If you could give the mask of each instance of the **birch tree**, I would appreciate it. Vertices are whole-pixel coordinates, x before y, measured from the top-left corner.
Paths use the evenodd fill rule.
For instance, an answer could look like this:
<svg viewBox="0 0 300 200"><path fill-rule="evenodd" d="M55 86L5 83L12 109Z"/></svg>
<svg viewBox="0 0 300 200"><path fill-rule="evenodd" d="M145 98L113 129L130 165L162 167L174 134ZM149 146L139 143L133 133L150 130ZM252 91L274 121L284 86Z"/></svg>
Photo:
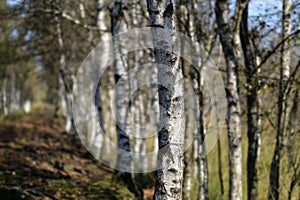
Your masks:
<svg viewBox="0 0 300 200"><path fill-rule="evenodd" d="M128 61L126 56L122 56L124 53L126 42L126 37L122 40L118 40L117 38L113 38L115 59L116 58L114 63L115 75L115 82L119 84L115 88L116 111L117 131L117 141L119 150L117 157L117 169L121 169L117 173L120 178L127 184L130 191L134 193L137 198L143 199L143 195L142 191L136 185L133 174L133 156L128 152L131 152L130 137L132 132L131 127L131 120L129 102L130 98L130 82L128 73L129 67ZM115 0L111 11L112 21L112 34L115 35L119 33L124 32L129 28L127 27L128 21L128 13L127 2L122 0Z"/></svg>
<svg viewBox="0 0 300 200"><path fill-rule="evenodd" d="M64 86L63 90L64 92L64 100L61 102L65 102L66 108L65 114L66 120L65 131L69 133L71 131L72 125L72 109L71 105L72 97L72 89L71 82L72 78L70 73L66 72L67 68L65 50L64 42L61 24L59 17L56 17L56 26L57 36L59 47L60 52L59 69L59 76L60 76Z"/></svg>
<svg viewBox="0 0 300 200"><path fill-rule="evenodd" d="M98 111L100 121L104 120L100 124L103 130L105 130L105 137L109 138L109 141L113 141L116 130L116 126L113 112L114 113L116 112L114 104L115 100L114 91L115 80L114 79L114 69L110 67L106 69L108 72L107 74L108 78L103 86L101 86L99 81L99 85L97 90L96 97L99 101L96 100ZM96 12L96 25L99 35L99 39L102 43L103 49L109 49L109 44L103 41L107 41L110 39L111 35L109 23L110 18L108 6L106 0L95 0ZM104 150L107 156L112 152L111 145L105 143L105 138L103 141L102 148L101 152L104 153ZM107 63L109 58L102 53L99 58L97 58L99 62L103 63ZM103 108L105 103L107 107L107 111L104 118ZM100 98L105 96L106 94L108 98ZM105 93L105 89L106 89L107 94ZM106 88L102 87L106 85Z"/></svg>
<svg viewBox="0 0 300 200"><path fill-rule="evenodd" d="M154 199L182 199L183 160L184 134L185 127L184 112L184 101L183 94L184 86L183 77L180 60L174 53L159 49L154 50L158 72L158 85L159 103L165 110L165 117L160 109L160 121L164 117L165 123L161 130L158 132L159 142L158 165L156 188L155 188ZM173 17L174 13L174 2L169 0L158 1L154 0L147 0L147 6L152 27L159 27L167 29L174 30L175 26ZM175 38L171 35L165 36L168 40L165 39L158 34L154 28L153 33L154 44L166 44L169 50L174 48Z"/></svg>
<svg viewBox="0 0 300 200"><path fill-rule="evenodd" d="M186 139L185 143L188 145L191 134L194 138L193 147L186 149L184 163L185 161L184 176L184 199L192 199L191 193L193 181L193 176L197 175L198 189L197 199L208 199L208 171L205 142L206 128L205 124L206 122L205 116L204 93L203 94L204 86L204 82L201 69L205 64L207 57L203 55L198 64L200 68L198 72L198 70L189 69L193 66L188 66L184 68L186 78L191 80L195 94L197 99L195 101L196 105L193 105L190 95L184 95L187 97L185 110L188 111L190 106L199 108L199 110L189 113L186 117ZM210 52L214 46L213 40L216 34L213 28L215 24L215 20L212 16L212 10L211 1L206 2L192 1L192 3L188 1L181 1L179 5L177 16L181 26L179 28L181 32L185 32L194 41L196 41L204 45L204 49ZM198 126L192 135L191 130L192 119L196 119ZM200 45L194 49L200 53ZM185 88L185 93L188 91ZM197 63L196 59L194 62Z"/></svg>
<svg viewBox="0 0 300 200"><path fill-rule="evenodd" d="M278 107L277 120L277 125L276 142L272 161L271 165L270 176L270 180L268 196L270 200L274 199L279 200L279 188L280 164L284 137L288 120L287 117L288 112L287 109L287 98L286 87L290 74L290 54L291 52L289 44L289 40L285 40L282 44L281 53L281 65L280 69L279 90L277 106ZM291 0L283 0L282 26L282 39L286 38L287 36L291 34L291 14L290 16L291 8Z"/></svg>
<svg viewBox="0 0 300 200"><path fill-rule="evenodd" d="M241 112L240 104L239 87L239 73L238 75L239 62L238 58L241 54L240 49L241 48L236 46L239 44L237 36L235 36L239 34L238 29L241 17L241 13L239 9L241 5L237 4L237 15L235 20L235 24L231 27L228 17L229 12L228 7L228 0L217 0L215 9L217 21L218 31L226 63L226 81L227 107L227 118L226 120L228 137L229 153L229 199L233 199L237 200L242 199L242 163L241 132L240 116Z"/></svg>

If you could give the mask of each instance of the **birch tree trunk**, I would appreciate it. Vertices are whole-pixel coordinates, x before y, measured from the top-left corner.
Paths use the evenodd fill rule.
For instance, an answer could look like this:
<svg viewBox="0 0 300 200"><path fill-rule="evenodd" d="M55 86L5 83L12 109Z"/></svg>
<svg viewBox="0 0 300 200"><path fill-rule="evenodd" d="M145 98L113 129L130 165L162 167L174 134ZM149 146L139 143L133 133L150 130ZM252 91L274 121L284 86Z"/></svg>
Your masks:
<svg viewBox="0 0 300 200"><path fill-rule="evenodd" d="M195 99L191 98L194 94L188 86L196 82L192 76L193 66L186 62L182 61L182 64L185 78L184 89L185 93L184 97L185 113L185 144L184 161L183 184L183 199L190 200L192 199L192 192L194 180L198 173L197 166L198 163L196 161L198 157L198 152L193 152L198 149L194 147L198 145L198 140L193 138L197 133L193 121L198 118L197 114L199 113L194 109L196 104ZM181 22L178 28L179 28L180 32L186 32L194 40L194 25L192 9L190 8L195 4L183 0L177 4L179 4L176 9L177 13L176 15L179 21ZM187 31L185 26L189 26ZM187 12L191 10L191 13Z"/></svg>
<svg viewBox="0 0 300 200"><path fill-rule="evenodd" d="M153 112L154 132L157 133L160 129L160 122L159 117L160 119L160 115L159 108L160 110L158 94L156 90L157 90L157 85L154 83L157 83L157 78L158 76L156 67L152 67L150 70L151 75L150 76L150 80L152 83L150 86L151 91L155 90L156 91L152 92L151 101L151 109ZM153 148L153 152L158 152L159 148L159 146L158 137L155 137L154 135ZM157 163L156 162L157 158L157 154L155 153L153 153L152 163L153 167L157 167Z"/></svg>
<svg viewBox="0 0 300 200"><path fill-rule="evenodd" d="M71 75L66 72L66 61L65 48L64 43L63 36L60 19L57 16L56 19L56 28L60 53L59 70L60 75L62 79L64 87L64 97L66 104L66 112L65 110L66 116L66 121L65 130L68 134L70 132L72 127L73 121L71 102L72 100L72 93L71 84L69 80L71 79L70 77Z"/></svg>
<svg viewBox="0 0 300 200"><path fill-rule="evenodd" d="M190 94L192 95L185 95L185 100L184 98L186 116L185 127L186 125L185 136L185 145L187 149L186 150L184 154L184 170L183 191L183 199L190 200L192 199L192 189L194 177L194 172L195 168L193 168L195 163L194 156L194 145L192 144L191 146L187 147L191 142L192 141L197 144L197 140L194 140L195 127L193 125L192 120L196 118L190 116L194 116L194 109L193 111L194 105L193 98L190 97L194 94ZM187 84L185 81L185 94L186 94L189 89ZM191 79L188 75L187 79Z"/></svg>
<svg viewBox="0 0 300 200"><path fill-rule="evenodd" d="M261 119L259 93L259 85L258 74L260 70L257 67L257 57L252 43L250 39L248 28L248 7L247 5L243 13L241 25L241 31L240 35L244 56L246 70L245 71L246 80L247 98L247 124L248 146L247 171L247 196L249 200L253 200L258 199L258 191L257 164L259 154L261 127ZM241 0L244 2L246 0Z"/></svg>
<svg viewBox="0 0 300 200"><path fill-rule="evenodd" d="M277 105L278 106L277 121L277 128L276 141L275 148L271 165L270 176L270 182L269 186L268 199L273 200L271 199L279 200L279 185L280 167L281 153L283 146L284 134L285 136L287 121L287 101L286 86L288 79L290 75L290 53L289 40L285 40L282 45L281 54L281 65L280 72L279 89L279 93ZM291 8L291 0L283 0L282 36L283 39L291 33L291 14L290 16Z"/></svg>
<svg viewBox="0 0 300 200"><path fill-rule="evenodd" d="M8 109L7 94L7 87L6 89L7 83L7 78L4 78L2 86L1 90L2 88L2 104L3 108L4 116L7 116L8 114Z"/></svg>
<svg viewBox="0 0 300 200"><path fill-rule="evenodd" d="M158 134L159 140L158 167L157 176L157 181L155 189L154 199L164 200L171 199L182 199L183 163L184 139L185 124L184 113L184 99L183 97L184 83L180 60L174 53L159 49L154 50L158 71L158 81L160 85L158 87L159 103L165 110L165 115L160 109L160 120L164 120L166 122ZM154 0L146 0L151 22L151 26L164 28L166 29L175 30L173 15L174 13L174 2L167 0L162 0L158 1ZM153 28L153 39L154 44L160 44L164 43L169 49L174 49L175 38L171 35L164 37L168 37L168 41L164 40Z"/></svg>
<svg viewBox="0 0 300 200"><path fill-rule="evenodd" d="M132 155L128 153L131 152L130 137L132 133L131 124L130 108L129 104L130 96L130 83L128 71L129 69L128 61L126 56L123 57L126 44L126 38L119 40L116 38L113 39L114 47L115 61L114 65L115 73L115 82L118 84L115 88L116 111L117 131L117 138L118 148L128 152L123 154L123 151L118 150L117 161L117 169L122 169L117 172L119 177L127 184L129 190L135 194L138 199L143 199L143 195L142 191L136 186L133 174L132 174L134 165ZM128 22L126 20L128 16L127 11L127 1L119 0L115 0L112 10L111 17L112 15L112 34L115 35L128 30L127 24Z"/></svg>
<svg viewBox="0 0 300 200"><path fill-rule="evenodd" d="M136 97L134 100L133 112L135 116L134 122L136 126L135 131L135 152L140 153L138 161L139 161L138 166L140 172L145 172L148 167L148 161L146 152L147 152L147 143L146 137L148 130L146 123L146 114L148 106L144 106L145 94L144 90L140 88L142 82L146 77L149 79L151 78L146 76L146 69L143 67L139 67L140 64L144 64L146 58L143 51L138 49L139 44L137 43L133 45L135 45L134 58L133 65L134 63L134 74L132 78L133 85L135 85L134 88L137 88L136 93ZM137 28L143 24L143 20L141 16L141 8L139 0L132 0L132 9L131 16L133 27ZM138 34L138 30L136 28L136 34Z"/></svg>
<svg viewBox="0 0 300 200"><path fill-rule="evenodd" d="M227 121L226 119L228 136L229 152L229 199L240 200L242 199L242 157L241 138L240 109L239 85L238 68L238 62L237 55L241 54L236 52L239 50L235 47L234 37L231 32L232 30L229 24L228 15L228 0L217 0L215 10L217 19L218 31L220 38L226 62L226 82L227 104L228 109L227 114Z"/></svg>
<svg viewBox="0 0 300 200"><path fill-rule="evenodd" d="M208 199L208 172L205 143L204 144L206 129L205 125L204 104L203 88L204 82L202 77L201 79L201 71L189 70L189 77L192 81L193 85L197 98L195 102L199 108L199 112L196 112L196 119L198 120L199 126L195 133L195 138L193 148L189 148L185 153L184 193L184 199L192 199L191 194L193 175L195 174L198 180L198 194L197 199ZM182 3L180 7L181 15L180 21L185 24L187 24L187 29L186 31L193 41L202 40L202 37L196 37L195 29L196 25L195 19L198 16L194 16L200 9L199 2L195 2L191 3L187 1ZM210 49L212 44L211 43L211 34L207 40L208 41L201 41L206 45L206 49ZM188 130L191 123L191 121L186 123L186 134L191 135L191 132ZM186 106L186 111L188 106L188 105L192 105L189 94ZM200 52L200 45L196 51ZM191 113L190 116L193 116L195 113ZM199 63L200 67L203 63ZM190 139L187 136L186 140ZM193 150L196 155L193 155ZM207 58L203 58L204 61ZM190 118L187 116L187 120ZM196 172L193 174L192 171ZM185 93L187 90L185 88ZM195 167L194 162L196 165Z"/></svg>
<svg viewBox="0 0 300 200"><path fill-rule="evenodd" d="M96 0L96 21L95 19L96 27L100 30L104 30L104 32L100 32L100 40L101 42L107 40L108 40L109 36L110 36L108 31L107 33L105 30L109 30L106 24L105 15L104 8L105 10L104 1L102 0ZM100 82L98 84L98 81L99 77L94 77L93 76L94 80L93 82L97 84L96 88L95 99L95 104L97 108L97 113L98 118L94 118L98 120L94 121L95 125L97 125L98 121L99 120L100 122L100 126L104 132L105 133L106 133L104 125L103 106L103 104L101 96L102 94ZM105 146L104 141L104 136L101 134L96 134L94 139L95 145L98 149L98 155L100 159L104 150L106 146L111 146L109 145ZM106 59L108 59L104 56L100 56L102 57L92 58L95 59L97 64L100 65L101 61L103 63L107 63ZM85 10L83 5L81 2L81 15L84 20L85 17ZM103 49L110 49L107 47L103 47ZM94 72L94 74L99 74L96 72ZM90 42L91 44L92 42L92 38ZM105 42L104 45L108 45ZM98 129L94 129L95 132ZM111 152L107 152L105 153L109 153ZM90 35L92 36L91 32Z"/></svg>
<svg viewBox="0 0 300 200"><path fill-rule="evenodd" d="M299 163L300 156L299 155L299 148L297 149L295 148L296 142L297 141L299 141L299 127L297 127L297 121L299 114L298 115L299 100L300 102L299 95L299 91L300 90L296 89L293 99L293 105L291 109L289 117L288 134L288 144L287 149L288 147L289 165L289 170L293 169L293 174L292 179L290 183L288 194L288 200L292 200L292 195L295 188L295 186L299 185L300 170Z"/></svg>
<svg viewBox="0 0 300 200"><path fill-rule="evenodd" d="M206 154L205 136L206 134L205 118L204 113L204 103L203 86L204 88L203 78L200 70L200 74L198 74L197 79L197 86L196 91L198 97L199 113L199 125L197 133L198 145L198 185L199 183L198 190L198 199L201 200L207 200L208 198L208 170Z"/></svg>
<svg viewBox="0 0 300 200"><path fill-rule="evenodd" d="M112 118L114 117L112 113L115 113L116 111L113 103L110 102L115 102L114 89L115 82L114 77L114 70L109 68L108 74L109 78L108 77L107 92L108 96L107 98L109 101L107 105L108 112L109 116L107 116L108 122L108 131L107 136L111 142L112 141L113 141L116 129L115 128L116 124L113 122L116 121ZM97 14L98 12L97 19L97 27L101 30L109 30L109 28L106 22L105 16L108 14L104 9L105 9L104 0L96 0L97 4ZM109 32L102 32L101 35L101 41L108 41L111 35ZM105 145L105 149L107 154L111 153L111 145ZM101 59L103 63L107 63L108 62L103 59L109 59L105 56ZM109 47L104 47L104 49L109 49ZM104 45L109 45L106 43L104 43Z"/></svg>

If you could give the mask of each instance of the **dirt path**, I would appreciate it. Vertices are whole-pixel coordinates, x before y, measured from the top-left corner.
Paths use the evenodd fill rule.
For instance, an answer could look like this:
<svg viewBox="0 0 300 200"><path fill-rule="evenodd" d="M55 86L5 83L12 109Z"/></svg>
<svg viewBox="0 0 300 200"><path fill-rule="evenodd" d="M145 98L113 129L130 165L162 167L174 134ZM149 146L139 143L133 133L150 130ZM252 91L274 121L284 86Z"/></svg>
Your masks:
<svg viewBox="0 0 300 200"><path fill-rule="evenodd" d="M104 167L95 161L83 147L78 139L64 133L60 129L47 127L42 121L37 120L34 124L27 122L15 122L8 121L4 122L0 122L0 199L64 199L132 199L132 196L125 187L112 181L112 170Z"/></svg>

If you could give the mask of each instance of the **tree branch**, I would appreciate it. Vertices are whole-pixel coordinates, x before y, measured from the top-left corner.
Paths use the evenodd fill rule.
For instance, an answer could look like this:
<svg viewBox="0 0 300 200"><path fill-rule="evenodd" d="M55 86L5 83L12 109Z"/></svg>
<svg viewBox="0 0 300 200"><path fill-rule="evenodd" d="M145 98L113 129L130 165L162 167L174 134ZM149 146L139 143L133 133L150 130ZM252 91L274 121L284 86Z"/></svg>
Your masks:
<svg viewBox="0 0 300 200"><path fill-rule="evenodd" d="M257 66L256 70L258 70L261 66L262 68L262 65L266 63L269 58L276 52L278 48L280 48L283 43L288 40L292 37L298 34L299 32L300 34L300 29L297 29L296 31L289 35L281 41L270 51L268 51L268 53L264 56L263 56L262 60L258 66Z"/></svg>

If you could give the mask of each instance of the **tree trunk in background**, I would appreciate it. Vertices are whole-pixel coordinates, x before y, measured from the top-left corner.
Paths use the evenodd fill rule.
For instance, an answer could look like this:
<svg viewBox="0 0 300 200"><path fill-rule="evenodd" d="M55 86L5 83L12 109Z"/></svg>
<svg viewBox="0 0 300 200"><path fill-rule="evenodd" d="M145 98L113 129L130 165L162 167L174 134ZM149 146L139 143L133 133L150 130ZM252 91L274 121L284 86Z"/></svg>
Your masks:
<svg viewBox="0 0 300 200"><path fill-rule="evenodd" d="M4 116L7 116L8 114L8 109L7 94L6 88L7 84L7 78L4 78L2 86L1 90L2 88L2 104L3 108Z"/></svg>
<svg viewBox="0 0 300 200"><path fill-rule="evenodd" d="M160 126L160 114L159 110L160 108L159 104L158 91L156 91L158 86L156 85L158 76L156 67L151 67L150 72L150 82L152 83L150 86L151 92L152 90L151 103L151 109L153 113L154 132L153 149L153 154L152 163L153 167L157 167L157 153L159 149L159 144L157 134L159 131L161 127Z"/></svg>
<svg viewBox="0 0 300 200"><path fill-rule="evenodd" d="M118 148L126 151L131 153L130 136L132 132L131 127L131 122L129 101L130 95L130 83L128 71L129 69L128 61L126 56L119 57L124 54L124 50L126 45L126 38L120 40L114 39L114 47L115 61L114 65L115 69L115 82L119 85L115 87L116 113L116 118L117 122ZM117 157L117 169L123 169L127 171L117 171L118 175L128 187L129 190L139 199L143 199L143 195L142 191L136 186L133 174L132 175L134 165L132 155L126 154L119 150ZM127 31L127 23L126 19L128 10L126 1L120 0L115 0L112 10L111 17L112 15L112 34L115 35Z"/></svg>
<svg viewBox="0 0 300 200"><path fill-rule="evenodd" d="M295 139L298 139L294 137L296 136L297 138L297 123L298 117L297 119L298 113L299 100L299 91L300 90L296 89L293 99L293 104L289 115L288 128L288 141L287 146L289 157L289 165L291 166L294 164L295 160Z"/></svg>
<svg viewBox="0 0 300 200"><path fill-rule="evenodd" d="M299 127L297 127L298 114L299 98L299 91L300 90L296 89L293 99L293 105L289 116L288 133L288 144L287 149L288 147L289 165L289 170L293 169L293 174L292 179L290 183L288 194L288 200L291 200L293 191L298 182L299 185L300 170L299 165L299 157L300 159L299 152L299 148L297 151L295 148L296 142L294 141L299 141Z"/></svg>
<svg viewBox="0 0 300 200"><path fill-rule="evenodd" d="M9 112L11 113L15 113L20 110L20 105L21 107L20 100L20 92L18 88L17 87L16 76L13 72L10 76L10 97L8 103L9 101Z"/></svg>
<svg viewBox="0 0 300 200"><path fill-rule="evenodd" d="M100 42L102 42L108 40L110 36L109 32L106 32L108 29L105 18L105 14L104 9L105 9L104 2L103 0L97 0L95 1L96 5L96 18L95 22L96 26L100 30L105 30L102 32L100 32ZM93 76L94 80L93 82L97 84L95 96L95 104L97 108L97 113L98 117L95 119L99 119L94 122L94 123L98 124L98 120L99 120L101 129L102 129L105 134L106 132L104 125L103 106L102 98L101 97L102 93L101 88L99 77L94 77ZM105 136L101 134L97 134L95 140L96 145L99 150L98 151L99 158L101 158L104 150L106 146L104 143L104 138ZM108 58L102 56L99 58L93 58L97 60L96 64L100 65L101 61L103 63L107 63L106 59ZM83 19L85 16L84 7L81 3L81 15ZM103 47L103 49L110 49L107 47ZM98 74L96 71L94 74ZM111 152L107 152L105 153L109 153ZM108 44L103 43L106 45ZM92 33L89 34L92 35Z"/></svg>
<svg viewBox="0 0 300 200"><path fill-rule="evenodd" d="M184 112L184 99L183 95L184 85L182 70L179 58L171 52L159 49L154 49L158 71L158 81L160 85L158 86L159 102L160 106L165 109L166 115L165 117L160 109L160 121L165 120L165 124L159 132L159 143L158 164L157 181L155 189L154 199L182 199L183 164L184 138L185 125ZM146 0L152 26L173 30L175 29L173 17L174 5L172 1L168 0L157 1L155 0ZM163 43L169 47L169 49L173 49L175 38L170 35L168 41L163 40L153 29L153 39L155 44ZM168 77L167 81L165 77Z"/></svg>
<svg viewBox="0 0 300 200"><path fill-rule="evenodd" d="M247 99L247 125L248 147L247 170L247 196L249 200L253 200L258 199L258 191L257 164L259 154L261 127L261 118L259 94L259 86L258 73L260 69L257 68L257 59L255 51L252 43L250 39L248 28L248 7L247 5L243 13L241 25L241 31L240 36L243 50L244 54L244 60L246 69L245 72L246 79ZM246 0L241 0L244 2Z"/></svg>
<svg viewBox="0 0 300 200"><path fill-rule="evenodd" d="M198 98L199 112L199 126L197 131L198 149L198 185L199 183L198 190L198 199L201 200L207 200L208 198L208 170L206 152L205 138L206 132L204 108L204 97L203 93L204 85L203 78L200 70L200 72L197 77L197 84L196 93Z"/></svg>
<svg viewBox="0 0 300 200"><path fill-rule="evenodd" d="M220 135L218 141L217 140L218 158L218 172L220 187L221 193L223 197L224 194L224 190L223 173L222 169L223 167L222 162L222 158L221 141L221 134L222 130L219 130ZM220 43L218 46L218 54L217 67L221 68L220 67L221 65L221 61L222 47ZM219 116L217 114L217 121L220 122ZM216 91L214 87L214 93L215 95L217 91ZM215 107L217 107L217 101Z"/></svg>
<svg viewBox="0 0 300 200"><path fill-rule="evenodd" d="M184 96L185 124L185 144L184 161L183 184L183 199L188 200L192 200L192 193L193 185L198 173L197 166L198 152L194 152L197 145L198 147L198 140L193 137L197 134L193 121L199 117L196 117L198 113L196 109L194 109L196 104L197 104L192 97L194 95L194 91L190 91L189 85L192 85L197 81L192 78L192 74L193 66L186 62L182 61L183 71L185 79L184 88ZM182 23L180 23L178 28L180 32L186 33L193 39L194 29L194 25L192 9L188 9L194 5L184 0L179 2L177 8L176 7L177 15L178 20ZM191 19L188 22L187 18ZM187 31L186 25L189 29ZM192 12L190 14L188 10Z"/></svg>
<svg viewBox="0 0 300 200"><path fill-rule="evenodd" d="M184 186L185 186L184 190L185 199L191 199L191 190L193 178L188 177L196 175L198 180L198 192L197 199L202 199L200 200L208 199L208 170L206 152L204 140L205 140L206 128L205 124L204 103L203 88L204 90L204 81L201 76L201 72L194 69L192 69L187 73L193 84L193 88L195 92L197 98L194 102L198 105L193 108L199 107L199 113L192 112L187 118L194 115L196 120L198 120L199 126L195 132L195 137L193 147L188 150L185 154L185 173ZM180 21L187 25L186 29L182 30L187 32L191 39L195 41L201 40L201 37L196 37L195 29L196 25L196 21L197 16L193 16L201 9L198 1L191 3L187 1L182 3L180 10L182 12ZM212 45L211 40L213 38L208 38L207 41L202 41L205 45L206 49L210 49ZM192 122L186 122L188 130L188 125ZM190 135L190 131L186 131L186 134ZM200 47L199 45L197 51L200 52ZM192 105L191 101L190 103L185 106ZM199 63L198 70L202 63ZM190 174L190 171L196 172ZM207 58L203 58L204 61ZM212 33L209 37L211 37ZM187 95L190 97L191 95Z"/></svg>
<svg viewBox="0 0 300 200"><path fill-rule="evenodd" d="M185 133L185 149L186 149L184 153L184 169L183 190L183 199L187 200L191 200L192 198L192 193L191 195L193 184L193 180L195 180L194 175L194 162L195 164L194 155L194 145L192 144L197 141L194 138L195 128L192 121L194 118L194 112L196 112L192 109L195 108L193 103L193 98L190 97L194 94L187 94L187 91L189 91L188 84L186 81L184 86L185 88L185 99L184 98L185 109L186 115L185 113L186 119L185 124L186 128ZM187 76L186 80L187 79L191 80L191 78ZM194 142L188 147L187 146L192 142L190 141Z"/></svg>
<svg viewBox="0 0 300 200"><path fill-rule="evenodd" d="M109 121L107 123L109 127L108 126L108 130L107 137L110 139L108 140L113 142L116 131L116 126L114 117L113 113L116 113L115 107L113 106L115 105L110 102L115 102L114 88L115 82L114 78L114 74L113 70L109 69L108 75L109 77L109 82L107 87L108 97L107 97L109 101L107 104L107 109L108 109L107 113L109 113L109 117L108 115L107 118ZM106 153L110 153L111 152L110 145L106 145Z"/></svg>
<svg viewBox="0 0 300 200"><path fill-rule="evenodd" d="M288 123L287 114L288 116L287 106L288 108L287 101L287 92L286 86L288 79L290 75L290 51L289 40L285 40L287 41L283 41L281 52L281 65L280 72L279 89L279 93L277 107L278 105L277 124L277 128L276 141L274 153L271 165L270 178L269 190L268 195L268 199L273 200L273 199L278 200L279 198L279 185L280 167L281 153L283 146L283 142L286 131L287 121ZM291 8L291 0L283 0L282 36L282 39L286 38L291 32L291 18L290 14Z"/></svg>
<svg viewBox="0 0 300 200"><path fill-rule="evenodd" d="M63 112L65 118L66 117L67 117L66 109L67 103L65 98L64 97L65 92L64 85L62 78L61 73L58 73L58 81L57 79L58 83L58 93L60 100L60 106Z"/></svg>
<svg viewBox="0 0 300 200"><path fill-rule="evenodd" d="M135 113L135 118L134 122L135 126L135 152L139 153L139 164L138 162L139 171L142 172L146 171L148 166L148 161L146 152L147 152L147 138L148 129L146 125L146 115L147 110L144 106L145 92L140 87L143 80L146 77L150 79L150 77L147 77L146 69L143 67L139 67L139 65L144 64L145 56L143 50L138 50L139 44L137 43L135 44L134 59L134 70L134 74L132 78L132 81L135 86L136 90L136 96L134 100L133 113ZM132 10L131 14L132 14L131 18L132 20L133 28L137 28L143 24L143 20L141 17L141 13L137 13L141 11L140 4L138 0L132 0ZM138 32L136 29L136 35ZM148 101L147 103L146 105L148 105ZM148 106L145 107L148 108Z"/></svg>
<svg viewBox="0 0 300 200"><path fill-rule="evenodd" d="M217 19L218 31L220 38L226 62L226 89L228 109L227 114L227 121L226 119L228 136L229 152L229 199L240 200L242 199L242 155L241 140L240 109L239 85L237 51L239 50L234 46L235 42L233 41L233 37L231 28L229 24L228 15L228 0L217 0L215 10Z"/></svg>
<svg viewBox="0 0 300 200"><path fill-rule="evenodd" d="M108 109L107 114L106 121L108 125L106 136L107 137L109 138L109 141L113 141L114 136L116 131L116 125L114 121L115 121L113 113L115 113L115 108L113 103L111 102L115 102L114 89L115 82L114 77L114 73L113 69L109 68L108 69L108 77L109 75L107 86L107 100L108 98L107 109ZM105 16L109 14L103 9L105 9L104 0L96 0L97 12L97 27L101 30L109 30L108 24L106 22ZM109 32L104 31L100 33L101 41L107 41L110 39L111 35ZM112 153L111 152L111 145L105 145L104 143L106 154ZM104 57L100 59L102 59L103 63L104 63L108 62L103 59L107 59L107 57ZM104 47L104 49L109 49L109 47ZM109 45L106 43L102 44L105 45Z"/></svg>
<svg viewBox="0 0 300 200"><path fill-rule="evenodd" d="M98 55L95 55L95 52L91 52L91 64L96 66L90 71L86 70L86 76L90 76L93 80L91 85L89 87L89 91L94 94L94 99L93 104L89 105L91 108L91 119L88 121L91 123L90 138L90 143L89 141L90 148L94 149L96 159L102 159L102 154L104 147L103 143L104 139L103 132L105 133L104 124L104 120L102 110L103 112L102 105L102 101L101 97L99 77L95 76L100 72L101 62L105 62L104 58L99 58ZM85 3L81 0L79 2L79 8L81 20L85 23L86 20ZM96 27L100 28L99 23L100 25L104 19L98 16L100 15L101 9L98 9L98 1L96 1L96 12L95 23L94 21ZM93 44L93 35L90 29L88 35L88 39L89 44ZM103 131L99 130L102 129ZM94 90L95 87L95 92Z"/></svg>
<svg viewBox="0 0 300 200"><path fill-rule="evenodd" d="M61 77L63 82L64 88L64 97L66 104L66 112L65 110L66 116L66 120L65 131L69 133L71 130L73 122L72 123L73 120L71 103L72 99L72 88L71 84L69 80L71 79L70 76L73 76L66 72L66 58L64 46L63 36L60 19L57 16L56 18L56 25L59 48L60 52L59 71Z"/></svg>

